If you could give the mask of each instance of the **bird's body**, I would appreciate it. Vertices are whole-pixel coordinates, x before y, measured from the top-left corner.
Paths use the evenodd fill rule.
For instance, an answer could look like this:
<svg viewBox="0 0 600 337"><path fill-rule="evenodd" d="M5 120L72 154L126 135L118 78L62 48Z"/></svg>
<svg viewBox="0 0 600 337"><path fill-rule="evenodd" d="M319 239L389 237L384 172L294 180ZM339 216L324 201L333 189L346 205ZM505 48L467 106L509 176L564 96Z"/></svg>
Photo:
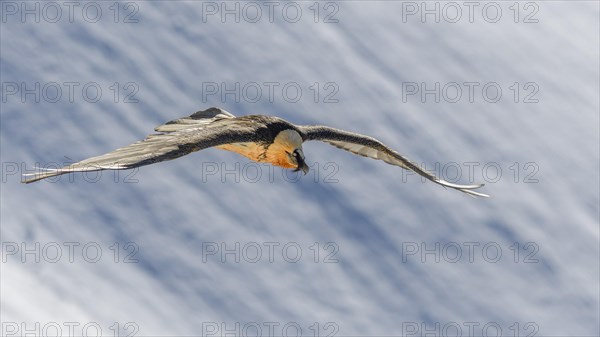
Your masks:
<svg viewBox="0 0 600 337"><path fill-rule="evenodd" d="M219 108L211 108L206 110L197 112L189 116L171 121L155 128L158 134L149 135L143 140L100 156L90 158L60 169L48 170L44 172L25 175L34 177L26 178L23 183L29 183L50 177L72 172L129 169L177 158L190 153L212 147L237 153L254 161L270 163L276 166L308 172L302 148L303 141L320 140L355 154L385 161L390 164L414 171L420 175L438 184L458 190L471 195L488 196L472 190L484 185L460 185L447 182L424 170L375 139L370 137L324 126L297 126L280 118L261 115L235 116Z"/></svg>
<svg viewBox="0 0 600 337"><path fill-rule="evenodd" d="M257 162L265 162L285 168L297 168L293 162L290 162L285 154L287 150L293 152L294 149L301 148L302 139L298 131L293 129L286 129L279 132L275 137L265 142L247 142L226 144L215 147L217 148L237 153ZM267 128L270 126L267 122Z"/></svg>

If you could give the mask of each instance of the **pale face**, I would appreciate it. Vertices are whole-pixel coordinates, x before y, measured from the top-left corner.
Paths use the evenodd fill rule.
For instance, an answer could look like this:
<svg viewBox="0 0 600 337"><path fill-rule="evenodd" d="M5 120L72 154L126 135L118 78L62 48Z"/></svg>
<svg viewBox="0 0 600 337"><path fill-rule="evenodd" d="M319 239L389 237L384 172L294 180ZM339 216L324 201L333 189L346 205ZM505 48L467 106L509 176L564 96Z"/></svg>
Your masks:
<svg viewBox="0 0 600 337"><path fill-rule="evenodd" d="M304 160L305 158L302 149L302 138L296 131L290 130L281 131L276 137L272 145L268 147L266 160L276 166L298 170L302 170L306 174L309 169Z"/></svg>

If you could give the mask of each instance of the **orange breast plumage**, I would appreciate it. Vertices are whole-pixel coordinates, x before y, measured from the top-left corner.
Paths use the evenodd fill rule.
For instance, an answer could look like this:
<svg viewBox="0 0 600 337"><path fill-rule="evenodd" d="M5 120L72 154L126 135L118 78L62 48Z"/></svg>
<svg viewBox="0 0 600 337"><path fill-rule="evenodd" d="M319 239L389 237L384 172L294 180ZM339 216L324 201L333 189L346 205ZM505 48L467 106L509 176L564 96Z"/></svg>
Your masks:
<svg viewBox="0 0 600 337"><path fill-rule="evenodd" d="M237 153L257 162L265 161L265 147L261 144L250 142L245 143L234 143L217 146L217 148Z"/></svg>

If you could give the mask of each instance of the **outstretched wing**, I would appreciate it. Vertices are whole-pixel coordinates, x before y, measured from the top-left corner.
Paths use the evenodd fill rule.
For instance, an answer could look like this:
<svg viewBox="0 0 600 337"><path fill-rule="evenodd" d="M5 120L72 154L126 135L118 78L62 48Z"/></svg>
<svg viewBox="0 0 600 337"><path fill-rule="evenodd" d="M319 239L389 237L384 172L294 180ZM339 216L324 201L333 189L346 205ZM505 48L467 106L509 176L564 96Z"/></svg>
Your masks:
<svg viewBox="0 0 600 337"><path fill-rule="evenodd" d="M59 169L46 170L38 173L27 174L24 183L31 183L42 179L67 173L88 171L129 169L177 158L188 154L192 152L224 144L250 141L254 138L256 127L251 121L236 118L227 112L217 108L213 108L198 112L188 117L172 121L156 128L155 130L163 133L149 135L143 140L100 156L90 158Z"/></svg>
<svg viewBox="0 0 600 337"><path fill-rule="evenodd" d="M371 137L324 126L298 126L299 130L303 133L303 137L304 141L316 140L325 142L344 150L363 156L384 161L389 164L399 166L405 169L411 170L431 181L443 186L455 189L474 196L488 197L489 196L472 190L485 186L483 184L471 185L461 185L451 183L437 177L431 173L422 169L417 165L377 140Z"/></svg>

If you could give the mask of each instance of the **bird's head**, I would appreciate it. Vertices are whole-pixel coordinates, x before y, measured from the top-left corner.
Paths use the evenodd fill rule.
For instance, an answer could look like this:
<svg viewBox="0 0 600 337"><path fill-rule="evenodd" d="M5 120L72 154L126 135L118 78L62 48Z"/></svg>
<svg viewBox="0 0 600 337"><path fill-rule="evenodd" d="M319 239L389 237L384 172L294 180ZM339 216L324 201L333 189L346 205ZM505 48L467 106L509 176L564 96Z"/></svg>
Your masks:
<svg viewBox="0 0 600 337"><path fill-rule="evenodd" d="M269 161L275 165L287 168L293 168L295 172L302 170L306 175L309 170L309 166L305 163L305 159L302 147L302 139L298 132L291 130L284 130L279 133L274 140L273 144L269 148L267 154Z"/></svg>

